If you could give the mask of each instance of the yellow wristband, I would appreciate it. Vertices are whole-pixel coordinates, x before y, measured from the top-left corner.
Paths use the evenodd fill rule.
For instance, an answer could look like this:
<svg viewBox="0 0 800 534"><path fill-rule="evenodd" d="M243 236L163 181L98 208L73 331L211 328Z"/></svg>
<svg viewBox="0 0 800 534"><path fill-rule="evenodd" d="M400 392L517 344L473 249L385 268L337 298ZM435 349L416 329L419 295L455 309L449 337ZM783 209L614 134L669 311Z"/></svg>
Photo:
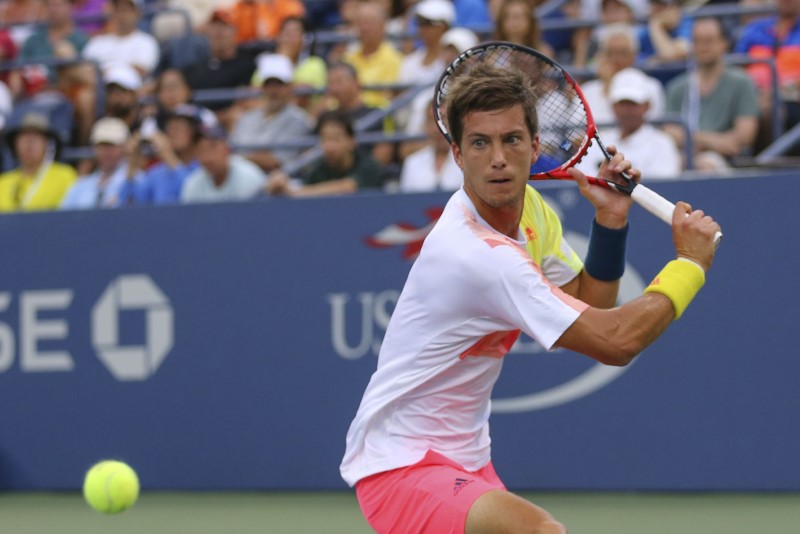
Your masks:
<svg viewBox="0 0 800 534"><path fill-rule="evenodd" d="M696 263L692 261L685 261L673 260L668 263L643 292L654 292L661 293L670 299L675 309L675 319L680 318L683 313L705 282L705 274L702 268Z"/></svg>

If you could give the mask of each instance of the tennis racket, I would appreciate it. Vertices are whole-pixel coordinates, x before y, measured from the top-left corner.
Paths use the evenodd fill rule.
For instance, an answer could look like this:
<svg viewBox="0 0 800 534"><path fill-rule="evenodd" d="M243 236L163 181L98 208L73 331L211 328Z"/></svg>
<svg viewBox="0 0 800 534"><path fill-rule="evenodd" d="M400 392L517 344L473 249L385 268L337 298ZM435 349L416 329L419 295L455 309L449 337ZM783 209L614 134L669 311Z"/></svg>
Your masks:
<svg viewBox="0 0 800 534"><path fill-rule="evenodd" d="M578 84L562 67L546 56L531 48L506 42L487 42L467 50L451 62L437 82L434 97L434 112L438 127L448 141L452 142L446 121L446 102L450 89L456 80L467 75L476 64L483 63L499 68L516 68L530 79L537 97L537 111L539 124L540 156L530 170L530 180L552 179L573 180L567 170L576 165L583 157L594 140L608 161L611 157L600 138L589 107ZM590 183L630 195L636 203L671 226L675 205L651 189L634 181L628 174L622 173L627 183L621 184L595 177L589 177ZM714 238L715 245L719 245L722 234L718 231Z"/></svg>

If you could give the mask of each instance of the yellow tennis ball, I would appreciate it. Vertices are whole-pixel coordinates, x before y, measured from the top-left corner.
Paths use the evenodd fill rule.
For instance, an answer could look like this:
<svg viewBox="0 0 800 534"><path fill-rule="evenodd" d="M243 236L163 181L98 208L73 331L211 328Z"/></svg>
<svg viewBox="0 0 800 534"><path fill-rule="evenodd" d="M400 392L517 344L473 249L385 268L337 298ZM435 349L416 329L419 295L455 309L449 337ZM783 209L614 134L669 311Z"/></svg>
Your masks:
<svg viewBox="0 0 800 534"><path fill-rule="evenodd" d="M83 486L83 495L88 504L97 511L109 514L115 514L126 510L136 502L139 492L139 482L136 472L129 466L123 462L112 460L104 460L92 466L86 474Z"/></svg>

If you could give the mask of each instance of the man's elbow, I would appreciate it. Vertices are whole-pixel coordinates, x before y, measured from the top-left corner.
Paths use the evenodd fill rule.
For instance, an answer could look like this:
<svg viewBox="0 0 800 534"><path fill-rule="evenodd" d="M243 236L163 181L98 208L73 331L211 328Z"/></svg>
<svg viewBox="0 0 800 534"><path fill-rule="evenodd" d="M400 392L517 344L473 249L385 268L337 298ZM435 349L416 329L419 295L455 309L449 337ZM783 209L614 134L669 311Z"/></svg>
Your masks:
<svg viewBox="0 0 800 534"><path fill-rule="evenodd" d="M640 345L632 343L628 344L616 344L594 355L594 359L605 365L611 366L622 367L626 366L633 361L636 357L644 349Z"/></svg>

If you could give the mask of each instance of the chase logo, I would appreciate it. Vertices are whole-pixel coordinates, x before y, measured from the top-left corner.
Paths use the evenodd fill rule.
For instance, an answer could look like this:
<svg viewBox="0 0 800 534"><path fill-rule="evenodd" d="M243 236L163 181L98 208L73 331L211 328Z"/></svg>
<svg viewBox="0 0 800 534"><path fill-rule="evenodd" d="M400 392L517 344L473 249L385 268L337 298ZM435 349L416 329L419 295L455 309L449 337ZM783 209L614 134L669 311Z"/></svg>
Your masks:
<svg viewBox="0 0 800 534"><path fill-rule="evenodd" d="M170 301L148 275L123 275L112 281L96 303L92 311L92 343L100 360L115 378L122 381L145 380L155 373L174 345L174 316ZM144 345L120 345L120 315L121 311L144 311L146 329Z"/></svg>

